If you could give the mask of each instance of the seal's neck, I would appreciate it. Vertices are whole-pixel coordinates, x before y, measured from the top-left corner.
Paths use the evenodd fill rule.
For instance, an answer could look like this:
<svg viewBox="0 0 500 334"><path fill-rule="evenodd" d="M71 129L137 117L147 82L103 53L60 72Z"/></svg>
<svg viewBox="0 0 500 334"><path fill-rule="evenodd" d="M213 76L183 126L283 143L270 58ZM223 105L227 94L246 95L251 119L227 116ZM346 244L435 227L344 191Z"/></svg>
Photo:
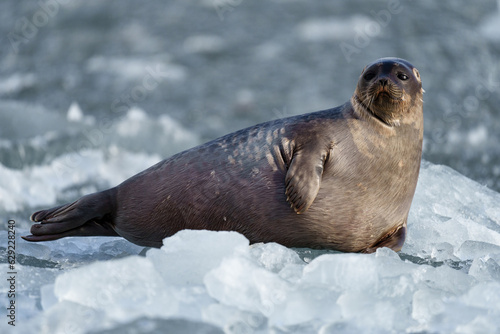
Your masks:
<svg viewBox="0 0 500 334"><path fill-rule="evenodd" d="M392 113L376 113L369 108L358 96L355 92L351 99L351 105L352 103L354 113L359 117L366 120L373 120L383 126L388 127L394 127L400 125L399 119L393 117Z"/></svg>

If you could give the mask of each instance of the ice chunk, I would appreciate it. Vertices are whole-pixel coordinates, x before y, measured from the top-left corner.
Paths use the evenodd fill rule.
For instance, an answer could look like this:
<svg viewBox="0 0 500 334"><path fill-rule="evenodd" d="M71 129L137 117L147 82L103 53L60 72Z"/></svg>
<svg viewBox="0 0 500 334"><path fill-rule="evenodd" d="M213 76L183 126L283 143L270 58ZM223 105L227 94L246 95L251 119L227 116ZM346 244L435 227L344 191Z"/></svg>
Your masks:
<svg viewBox="0 0 500 334"><path fill-rule="evenodd" d="M24 102L0 100L0 123L2 126L0 134L0 138L14 138L21 139L30 138L43 135L49 133L54 132L54 129L64 129L71 126L65 117L59 114L50 111L39 105L32 105Z"/></svg>
<svg viewBox="0 0 500 334"><path fill-rule="evenodd" d="M439 244L448 243L447 253L452 253L460 259L466 260L468 256L464 251L458 252L459 248L467 241L472 241L500 245L500 216L497 209L500 202L500 194L493 191L465 177L445 166L433 165L423 161L417 188L408 222L408 235L402 252L422 257L430 257L434 248L441 248Z"/></svg>
<svg viewBox="0 0 500 334"><path fill-rule="evenodd" d="M488 254L493 254L500 253L500 245L493 244L485 242L469 240L465 240L462 244L456 253L459 258L464 259L474 259L477 257L481 257Z"/></svg>
<svg viewBox="0 0 500 334"><path fill-rule="evenodd" d="M367 256L360 254L331 254L318 257L304 268L304 275L301 283L319 288L324 291L324 297L320 297L312 306L317 305L315 313L322 316L324 321L333 320L348 319L364 328L405 329L398 320L409 312L409 305L407 301L410 297L412 282L411 275L417 266L403 263L393 251L386 249L381 249L374 255ZM336 304L328 307L330 313L321 310L323 305L327 305L336 299ZM327 290L331 295L326 295Z"/></svg>
<svg viewBox="0 0 500 334"><path fill-rule="evenodd" d="M187 38L184 43L184 50L189 53L195 53L216 54L221 52L225 48L225 44L224 39L216 35L194 35Z"/></svg>
<svg viewBox="0 0 500 334"><path fill-rule="evenodd" d="M276 308L270 319L270 324L277 326L292 326L313 321L319 319L326 323L342 320L341 306L337 303L340 293L323 287L317 287L306 283L297 287L292 289L286 295L286 297L279 307Z"/></svg>
<svg viewBox="0 0 500 334"><path fill-rule="evenodd" d="M28 88L35 86L38 82L37 78L36 78L35 74L31 73L15 73L10 76L3 79L0 83L0 94L4 95L16 93L20 92Z"/></svg>
<svg viewBox="0 0 500 334"><path fill-rule="evenodd" d="M263 315L258 313L250 312L239 309L240 308L217 303L214 303L203 309L202 319L207 322L211 323L225 329L227 333L248 333L259 332L259 330L265 331L268 325L266 317Z"/></svg>
<svg viewBox="0 0 500 334"><path fill-rule="evenodd" d="M59 301L66 301L76 303L99 311L112 319L123 322L146 315L152 317L164 317L174 314L178 305L171 291L165 287L163 280L149 260L138 256L132 256L122 259L103 262L97 262L85 267L66 272L56 278L54 289L55 294Z"/></svg>
<svg viewBox="0 0 500 334"><path fill-rule="evenodd" d="M111 238L107 237L65 238L52 241L49 243L34 243L28 242L20 238L21 235L29 235L28 230L18 229L16 235L17 255L23 255L17 258L18 262L26 266L43 267L71 267L98 260L104 260L138 254L144 249L121 238L115 237ZM6 247L6 237L2 239L2 235L7 235L5 231L0 231L0 247Z"/></svg>
<svg viewBox="0 0 500 334"><path fill-rule="evenodd" d="M169 62L171 61L164 62L165 58L162 61L148 60L137 58L120 58L112 57L97 56L90 58L87 62L87 69L91 72L108 72L119 76L131 81L138 80L142 80L142 86L137 86L147 90L148 85L144 83L146 78L151 78L155 79L157 75L161 80L165 79L172 80L183 80L186 76L184 67L180 65Z"/></svg>
<svg viewBox="0 0 500 334"><path fill-rule="evenodd" d="M482 308L491 312L494 312L500 315L500 282L484 282L478 284L473 287L460 299L468 305L479 308Z"/></svg>
<svg viewBox="0 0 500 334"><path fill-rule="evenodd" d="M489 17L488 17L484 20L482 20L480 27L480 32L487 38L493 41L499 42L500 38L498 32L500 28L500 14L498 11L500 5L497 5L497 11L491 13Z"/></svg>
<svg viewBox="0 0 500 334"><path fill-rule="evenodd" d="M313 19L302 22L298 27L298 35L303 39L307 41L339 40L346 40L354 38L357 31L371 24L378 24L367 16L356 15L345 19L339 19L338 17L334 17L323 19Z"/></svg>
<svg viewBox="0 0 500 334"><path fill-rule="evenodd" d="M9 264L0 264L0 269L5 274L3 279L0 282L0 293L6 298L3 300L14 300L16 307L16 318L17 324L25 324L30 320L40 314L40 309L38 305L40 302L40 286L53 282L56 277L60 272L59 270L50 268L43 268L23 265L16 263L13 271ZM13 281L8 280L11 276L15 277Z"/></svg>
<svg viewBox="0 0 500 334"><path fill-rule="evenodd" d="M290 249L276 243L270 243L264 244L263 243L252 245L250 250L250 254L268 270L273 272L278 273L282 270L289 265L303 265L304 263L300 258L296 252Z"/></svg>
<svg viewBox="0 0 500 334"><path fill-rule="evenodd" d="M103 238L104 243L99 246L99 253L103 253L112 257L120 257L133 254L139 254L143 249L143 247L134 244L130 242L120 238L120 239L115 238L111 241Z"/></svg>
<svg viewBox="0 0 500 334"><path fill-rule="evenodd" d="M412 301L412 318L422 323L426 323L430 321L435 315L444 312L445 308L444 298L449 295L439 290L432 289L426 288L418 290L414 293Z"/></svg>
<svg viewBox="0 0 500 334"><path fill-rule="evenodd" d="M43 285L40 290L41 298L41 305L43 310L47 310L54 305L57 304L58 300L54 292L54 284L46 284L48 285Z"/></svg>
<svg viewBox="0 0 500 334"><path fill-rule="evenodd" d="M473 146L479 147L483 145L487 142L489 136L488 133L488 129L485 125L480 125L475 128L470 130L467 136L467 139L469 143Z"/></svg>
<svg viewBox="0 0 500 334"><path fill-rule="evenodd" d="M220 302L227 305L234 306L247 311L261 313L268 316L274 312L276 307L284 301L287 293L290 289L290 284L281 278L276 274L264 269L255 262L245 256L235 256L223 259L221 265L207 274L204 280L208 293L214 298Z"/></svg>
<svg viewBox="0 0 500 334"><path fill-rule="evenodd" d="M417 286L423 286L455 295L459 295L464 293L474 285L476 281L474 278L461 271L445 266L441 266L436 268L426 265L422 266L416 267L412 274L413 281L419 285Z"/></svg>
<svg viewBox="0 0 500 334"><path fill-rule="evenodd" d="M492 255L487 255L481 258L476 258L473 262L469 270L469 275L474 277L480 281L485 281L494 280L500 282L500 266L498 262L498 258L500 258L498 255L496 260L490 257Z"/></svg>
<svg viewBox="0 0 500 334"><path fill-rule="evenodd" d="M339 291L347 290L362 291L375 286L378 284L377 268L376 264L371 257L368 257L361 254L337 254L335 255L324 255L317 258L304 268L303 282L315 286L320 286Z"/></svg>
<svg viewBox="0 0 500 334"><path fill-rule="evenodd" d="M200 230L184 230L178 232L173 236L164 240L164 244L161 250L156 249L152 249L148 251L147 255L167 284L181 286L202 285L205 274L212 269L217 267L225 257L229 257L240 252L246 253L249 244L248 240L239 233L223 231L219 232Z"/></svg>
<svg viewBox="0 0 500 334"><path fill-rule="evenodd" d="M46 333L68 333L83 334L100 329L104 326L109 326L114 324L108 320L107 313L97 308L95 308L65 300L56 304L47 310L39 320L40 324L40 329L33 332Z"/></svg>
<svg viewBox="0 0 500 334"><path fill-rule="evenodd" d="M363 333L363 330L355 324L344 321L338 321L340 322L335 322L331 324L326 325L322 327L320 333L323 334L336 334L340 333L345 334L356 334ZM377 333L374 330L373 333Z"/></svg>
<svg viewBox="0 0 500 334"><path fill-rule="evenodd" d="M400 317L398 317L397 306L389 300L375 298L360 292L353 291L351 292L346 292L340 296L337 302L341 308L342 317L347 319L362 326L362 328L380 328L388 330L392 329L396 329L397 321ZM400 324L398 327L402 327Z"/></svg>
<svg viewBox="0 0 500 334"><path fill-rule="evenodd" d="M83 117L83 113L81 109L77 103L73 101L67 113L67 117L68 121L73 122L78 122L82 121Z"/></svg>

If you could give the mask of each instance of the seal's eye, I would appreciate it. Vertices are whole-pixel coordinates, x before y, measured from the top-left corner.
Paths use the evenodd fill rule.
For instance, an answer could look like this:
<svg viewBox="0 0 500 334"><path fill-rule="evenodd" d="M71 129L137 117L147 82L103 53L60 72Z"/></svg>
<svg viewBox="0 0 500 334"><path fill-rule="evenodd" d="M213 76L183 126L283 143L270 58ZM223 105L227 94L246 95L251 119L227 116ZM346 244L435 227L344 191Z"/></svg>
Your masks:
<svg viewBox="0 0 500 334"><path fill-rule="evenodd" d="M366 80L369 81L375 77L375 74L373 72L369 72L367 73L362 77Z"/></svg>
<svg viewBox="0 0 500 334"><path fill-rule="evenodd" d="M408 80L409 77L405 74L400 72L400 73L397 74L397 77L401 80L406 81L404 80Z"/></svg>

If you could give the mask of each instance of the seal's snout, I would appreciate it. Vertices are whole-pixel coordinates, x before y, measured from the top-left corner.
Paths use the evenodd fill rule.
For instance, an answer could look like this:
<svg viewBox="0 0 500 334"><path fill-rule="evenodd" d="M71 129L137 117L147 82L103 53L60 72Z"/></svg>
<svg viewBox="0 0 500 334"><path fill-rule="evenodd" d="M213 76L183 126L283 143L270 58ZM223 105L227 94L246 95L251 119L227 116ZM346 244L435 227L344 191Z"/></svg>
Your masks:
<svg viewBox="0 0 500 334"><path fill-rule="evenodd" d="M388 79L386 78L380 78L378 82L381 87L385 88L388 84Z"/></svg>
<svg viewBox="0 0 500 334"><path fill-rule="evenodd" d="M371 88L367 90L375 97L374 101L381 99L382 101L387 100L390 102L395 102L403 100L403 91L398 85L392 78L385 75L382 75L372 83Z"/></svg>
<svg viewBox="0 0 500 334"><path fill-rule="evenodd" d="M375 83L374 87L377 94L384 93L390 93L392 84L391 84L387 78L381 78Z"/></svg>
<svg viewBox="0 0 500 334"><path fill-rule="evenodd" d="M396 91L397 89L391 84L387 78L385 78L378 80L373 86L373 95L375 96L375 100L382 98L398 99Z"/></svg>

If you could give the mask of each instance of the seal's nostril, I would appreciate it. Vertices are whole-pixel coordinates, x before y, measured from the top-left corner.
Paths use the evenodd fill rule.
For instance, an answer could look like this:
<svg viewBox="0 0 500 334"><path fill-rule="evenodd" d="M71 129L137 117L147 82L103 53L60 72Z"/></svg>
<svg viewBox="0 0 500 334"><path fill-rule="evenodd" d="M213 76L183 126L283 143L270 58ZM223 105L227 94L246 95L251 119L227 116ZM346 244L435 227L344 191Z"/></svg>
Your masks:
<svg viewBox="0 0 500 334"><path fill-rule="evenodd" d="M388 84L388 80L383 78L384 79L380 79L379 82L383 87L387 85Z"/></svg>

